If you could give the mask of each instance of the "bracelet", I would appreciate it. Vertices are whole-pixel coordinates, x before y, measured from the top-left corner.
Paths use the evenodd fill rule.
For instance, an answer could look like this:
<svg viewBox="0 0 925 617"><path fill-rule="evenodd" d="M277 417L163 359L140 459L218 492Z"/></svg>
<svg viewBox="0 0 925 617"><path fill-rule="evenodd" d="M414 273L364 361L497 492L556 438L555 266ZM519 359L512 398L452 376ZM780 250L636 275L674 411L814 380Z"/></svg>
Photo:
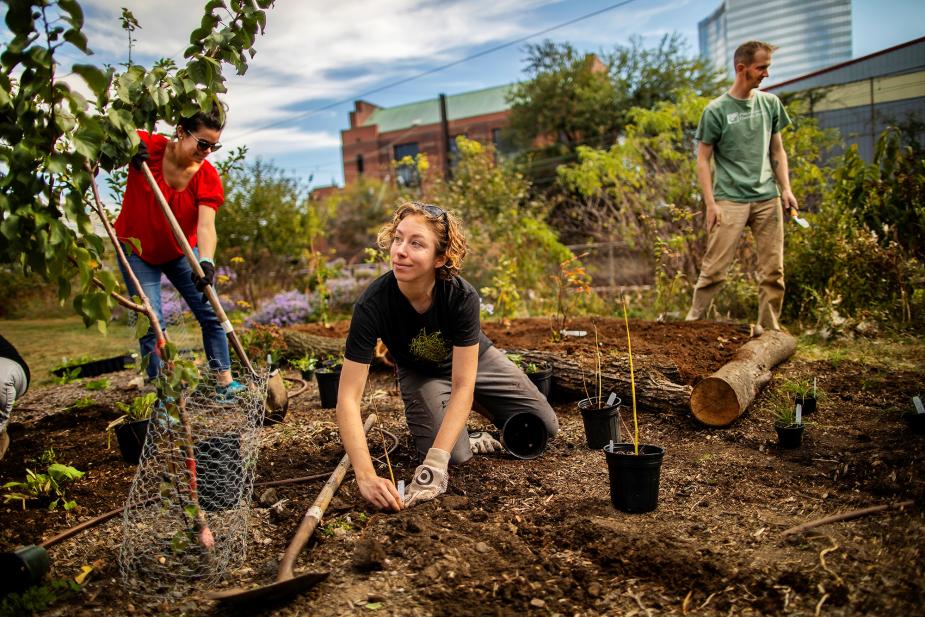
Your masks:
<svg viewBox="0 0 925 617"><path fill-rule="evenodd" d="M213 259L208 257L201 257L199 261L201 262L199 263L206 262L212 264L213 266L215 265Z"/></svg>

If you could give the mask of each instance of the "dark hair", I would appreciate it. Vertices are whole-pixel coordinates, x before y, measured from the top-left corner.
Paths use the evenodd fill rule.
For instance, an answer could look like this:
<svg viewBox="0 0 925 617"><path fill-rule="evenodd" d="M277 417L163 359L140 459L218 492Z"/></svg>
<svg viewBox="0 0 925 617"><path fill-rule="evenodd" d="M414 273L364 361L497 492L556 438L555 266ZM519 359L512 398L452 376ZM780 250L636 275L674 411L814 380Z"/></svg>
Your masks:
<svg viewBox="0 0 925 617"><path fill-rule="evenodd" d="M220 132L224 127L226 118L227 106L224 102L214 99L211 108L208 112L199 111L190 117L181 117L179 124L187 133L191 133L203 127Z"/></svg>
<svg viewBox="0 0 925 617"><path fill-rule="evenodd" d="M757 51L762 50L770 54L774 52L778 47L762 41L752 40L742 44L735 50L733 58L734 67L741 63L747 66L752 64Z"/></svg>

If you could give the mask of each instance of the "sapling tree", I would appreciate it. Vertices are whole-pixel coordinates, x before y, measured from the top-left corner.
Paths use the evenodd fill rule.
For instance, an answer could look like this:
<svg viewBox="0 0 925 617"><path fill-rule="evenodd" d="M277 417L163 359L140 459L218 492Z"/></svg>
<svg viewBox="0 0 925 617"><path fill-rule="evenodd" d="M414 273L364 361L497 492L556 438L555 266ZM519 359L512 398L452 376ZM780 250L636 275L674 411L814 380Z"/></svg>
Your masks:
<svg viewBox="0 0 925 617"><path fill-rule="evenodd" d="M153 131L159 119L172 124L218 104L217 96L226 91L223 70L229 64L241 75L246 71L258 32L262 32L271 0L208 0L199 26L191 33L182 68L169 59L157 60L150 69L129 60L121 71L111 66L76 63L68 71L84 81L89 91L89 99L62 80L58 59L65 53L92 54L84 29L83 11L77 0L7 0L6 25L12 37L0 54L0 165L6 172L0 179L0 261L17 263L24 273L35 275L57 286L61 302L73 297L72 304L87 326L95 324L104 333L115 301L148 317L138 322L139 334L151 325L157 337L157 348L168 368L159 385L164 401L179 401L168 406L170 415L178 415L187 432L186 450L192 453L192 440L180 390L184 384L195 384L199 373L191 363L173 362L175 353L166 341L150 303L143 293L131 299L119 294L116 274L103 268L105 244L91 226L91 212L99 219L117 257L132 278L123 248L116 237L100 197L95 175L124 167L139 146L138 127ZM194 514L203 547L211 548L213 541L201 511ZM128 31L130 44L138 22L123 15L123 24ZM137 241L130 241L127 250L140 250ZM190 493L196 492L193 476Z"/></svg>

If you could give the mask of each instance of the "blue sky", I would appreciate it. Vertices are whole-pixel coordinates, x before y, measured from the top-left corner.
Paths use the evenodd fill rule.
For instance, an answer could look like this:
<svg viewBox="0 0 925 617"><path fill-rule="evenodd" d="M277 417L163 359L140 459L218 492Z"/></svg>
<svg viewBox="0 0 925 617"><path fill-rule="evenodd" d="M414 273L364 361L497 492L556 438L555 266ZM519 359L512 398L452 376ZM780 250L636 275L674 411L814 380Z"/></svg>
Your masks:
<svg viewBox="0 0 925 617"><path fill-rule="evenodd" d="M229 146L247 145L251 155L269 159L293 175L306 179L311 175L315 186L342 182L339 131L347 128L354 99L363 98L378 105L389 106L516 81L521 76L524 42L395 87L365 95L384 86L619 3L613 0L344 0L335 3L315 0L277 0L276 7L269 11L266 33L256 44L258 52L245 77L229 79L229 122L221 140ZM121 6L130 8L141 24L132 60L149 65L154 59L168 55L180 63L189 32L197 26L204 2L189 0L82 0L87 18L85 31L96 54L89 59L100 64L124 62L128 48L118 22ZM692 54L697 53L697 23L720 5L720 0L631 0L625 5L529 40L531 44L547 39L570 42L584 51L608 51L638 33L649 45L674 30L686 37ZM853 0L853 56L863 55L925 35L925 2L910 0ZM63 65L86 58L62 58Z"/></svg>

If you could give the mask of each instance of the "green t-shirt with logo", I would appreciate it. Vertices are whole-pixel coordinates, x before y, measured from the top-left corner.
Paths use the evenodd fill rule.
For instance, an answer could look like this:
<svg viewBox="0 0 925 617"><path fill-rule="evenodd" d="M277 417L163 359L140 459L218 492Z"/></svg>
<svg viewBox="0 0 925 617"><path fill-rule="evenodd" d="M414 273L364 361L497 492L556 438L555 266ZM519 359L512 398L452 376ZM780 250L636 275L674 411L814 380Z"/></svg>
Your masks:
<svg viewBox="0 0 925 617"><path fill-rule="evenodd" d="M703 112L695 136L698 141L713 146L714 173L713 188L715 199L742 202L762 201L779 196L779 192L769 157L771 136L791 123L784 107L776 95L755 90L749 100L737 99L726 93L710 102Z"/></svg>

